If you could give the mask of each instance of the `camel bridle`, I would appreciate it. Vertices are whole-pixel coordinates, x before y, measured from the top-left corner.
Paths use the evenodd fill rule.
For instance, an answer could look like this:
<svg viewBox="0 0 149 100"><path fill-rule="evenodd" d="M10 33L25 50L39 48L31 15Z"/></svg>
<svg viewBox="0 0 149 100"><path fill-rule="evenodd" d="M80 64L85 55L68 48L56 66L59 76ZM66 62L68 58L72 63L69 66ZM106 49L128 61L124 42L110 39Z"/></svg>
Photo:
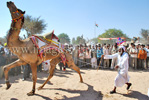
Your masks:
<svg viewBox="0 0 149 100"><path fill-rule="evenodd" d="M16 22L23 19L24 18L24 14L22 14L17 10L14 12L11 13L17 14L16 13L21 15L17 18L12 19L12 22Z"/></svg>

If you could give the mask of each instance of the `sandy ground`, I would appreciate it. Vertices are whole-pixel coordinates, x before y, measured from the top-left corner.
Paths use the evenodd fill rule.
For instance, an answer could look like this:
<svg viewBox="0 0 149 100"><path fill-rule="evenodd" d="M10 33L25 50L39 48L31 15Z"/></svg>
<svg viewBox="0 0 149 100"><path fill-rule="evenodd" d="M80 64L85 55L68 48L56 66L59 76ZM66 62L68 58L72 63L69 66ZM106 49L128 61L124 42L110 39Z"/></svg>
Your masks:
<svg viewBox="0 0 149 100"><path fill-rule="evenodd" d="M130 92L129 90L129 94L127 94L126 85L120 88L117 88L117 93L115 94L109 94L109 93L113 88L114 83L114 79L117 74L117 71L103 70L99 70L97 73L97 70L91 69L81 69L81 73L84 81L84 83L80 83L79 81L80 81L78 74L74 71L70 69L68 69L65 71L59 71L59 69L58 68L55 72L54 77L48 82L42 90L36 90L36 94L33 96L27 96L26 94L31 91L32 87L32 80L30 79L23 81L21 80L22 76L22 74L18 76L13 77L13 76L10 77L10 81L12 84L11 88L9 90L5 90L6 87L4 83L5 83L4 79L0 79L0 100L149 100L149 98L147 95L148 90L149 86L149 71L129 71L130 78L130 82L133 84L131 90ZM39 72L38 75L38 80L36 86L36 88L40 86L46 79L48 75L47 73L43 72Z"/></svg>

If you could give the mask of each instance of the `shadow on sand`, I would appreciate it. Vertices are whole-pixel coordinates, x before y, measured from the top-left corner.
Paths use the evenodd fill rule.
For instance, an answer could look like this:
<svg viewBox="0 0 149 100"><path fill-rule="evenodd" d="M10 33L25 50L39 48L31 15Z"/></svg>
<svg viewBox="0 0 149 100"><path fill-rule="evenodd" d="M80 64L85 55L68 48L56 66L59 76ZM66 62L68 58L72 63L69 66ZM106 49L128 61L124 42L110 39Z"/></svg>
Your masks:
<svg viewBox="0 0 149 100"><path fill-rule="evenodd" d="M149 97L148 96L141 93L140 92L131 90L129 94L126 94L116 93L122 95L126 97L132 98L140 100L149 100Z"/></svg>
<svg viewBox="0 0 149 100"><path fill-rule="evenodd" d="M51 99L50 98L39 94L35 94L35 96L37 96L41 97L46 100L53 100Z"/></svg>
<svg viewBox="0 0 149 100"><path fill-rule="evenodd" d="M96 91L92 88L94 87L86 83L83 84L85 84L89 87L88 88L87 90L72 90L68 89L56 88L44 88L41 90L58 90L70 93L75 94L75 93L80 94L80 96L72 97L68 97L65 95L63 95L63 99L60 100L102 100L103 96L101 92L102 91ZM59 94L58 92L57 94Z"/></svg>
<svg viewBox="0 0 149 100"><path fill-rule="evenodd" d="M19 99L13 98L9 99L12 100L17 100Z"/></svg>

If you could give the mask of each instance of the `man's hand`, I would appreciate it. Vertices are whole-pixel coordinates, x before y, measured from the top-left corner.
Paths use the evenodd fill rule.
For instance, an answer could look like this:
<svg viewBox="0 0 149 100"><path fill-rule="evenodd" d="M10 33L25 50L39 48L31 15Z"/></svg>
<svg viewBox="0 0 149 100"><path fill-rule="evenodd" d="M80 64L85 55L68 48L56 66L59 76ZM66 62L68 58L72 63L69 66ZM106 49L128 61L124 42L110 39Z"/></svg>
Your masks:
<svg viewBox="0 0 149 100"><path fill-rule="evenodd" d="M104 58L104 55L102 55L101 58Z"/></svg>
<svg viewBox="0 0 149 100"><path fill-rule="evenodd" d="M115 69L118 69L120 67L117 65L116 64Z"/></svg>

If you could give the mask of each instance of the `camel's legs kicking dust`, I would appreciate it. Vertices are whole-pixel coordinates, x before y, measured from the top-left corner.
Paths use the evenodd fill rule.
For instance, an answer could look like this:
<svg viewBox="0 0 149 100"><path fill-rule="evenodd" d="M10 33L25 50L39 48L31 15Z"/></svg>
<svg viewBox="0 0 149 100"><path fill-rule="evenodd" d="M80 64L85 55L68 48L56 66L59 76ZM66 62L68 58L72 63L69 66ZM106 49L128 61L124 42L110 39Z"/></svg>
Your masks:
<svg viewBox="0 0 149 100"><path fill-rule="evenodd" d="M13 62L10 64L4 66L4 71L5 77L7 88L5 89L9 89L11 87L11 83L10 85L9 80L8 73L10 69L15 67L27 64L27 63L19 59L17 60L14 62Z"/></svg>
<svg viewBox="0 0 149 100"><path fill-rule="evenodd" d="M80 82L83 83L83 80L80 72L80 68L75 65L74 62L69 63L69 61L67 62L68 66L69 67L74 70L79 74L80 78Z"/></svg>
<svg viewBox="0 0 149 100"><path fill-rule="evenodd" d="M80 68L76 66L73 60L72 55L67 52L65 54L67 61L67 63L68 67L69 67L74 70L79 74L80 78L80 82L83 83L83 81L82 77L80 73Z"/></svg>
<svg viewBox="0 0 149 100"><path fill-rule="evenodd" d="M50 66L51 66L49 71L49 75L47 79L43 84L43 85L38 88L38 90L42 89L45 85L53 76L54 70L56 66L61 60L61 59L62 58L58 57L53 59L50 61Z"/></svg>

